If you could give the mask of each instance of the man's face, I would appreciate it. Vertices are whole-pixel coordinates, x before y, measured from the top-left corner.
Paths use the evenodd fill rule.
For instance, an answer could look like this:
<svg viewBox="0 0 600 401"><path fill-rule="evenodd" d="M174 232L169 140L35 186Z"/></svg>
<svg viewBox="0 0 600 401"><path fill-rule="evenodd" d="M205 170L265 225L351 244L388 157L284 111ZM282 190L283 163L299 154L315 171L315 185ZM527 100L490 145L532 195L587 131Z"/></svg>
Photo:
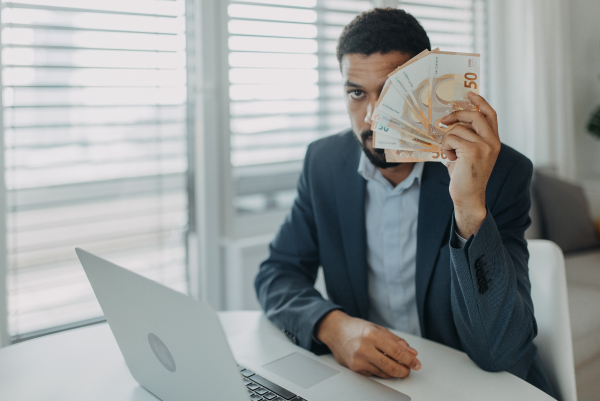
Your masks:
<svg viewBox="0 0 600 401"><path fill-rule="evenodd" d="M371 117L376 102L387 78L387 75L410 59L411 55L394 51L384 54L378 53L367 56L359 54L347 54L342 57L341 68L344 84L345 99L353 131L367 157L376 167L386 168L395 166L399 163L387 163L385 160L384 149L373 149L371 125Z"/></svg>

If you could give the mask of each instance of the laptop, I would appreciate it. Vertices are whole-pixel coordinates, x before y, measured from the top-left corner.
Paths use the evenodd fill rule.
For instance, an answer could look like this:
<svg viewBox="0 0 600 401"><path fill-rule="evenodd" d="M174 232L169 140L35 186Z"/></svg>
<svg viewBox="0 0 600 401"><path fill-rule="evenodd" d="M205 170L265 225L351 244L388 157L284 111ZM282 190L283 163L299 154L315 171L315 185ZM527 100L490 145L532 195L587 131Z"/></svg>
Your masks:
<svg viewBox="0 0 600 401"><path fill-rule="evenodd" d="M409 401L410 397L389 387L344 368L324 363L311 353L286 340L270 334L258 335L258 330L250 330L251 334L241 333L230 341L242 364L237 363L216 313L208 304L194 299L121 267L77 247L76 252L133 378L145 389L163 401L210 400L237 401L329 401L333 399L349 401L371 399L382 401Z"/></svg>

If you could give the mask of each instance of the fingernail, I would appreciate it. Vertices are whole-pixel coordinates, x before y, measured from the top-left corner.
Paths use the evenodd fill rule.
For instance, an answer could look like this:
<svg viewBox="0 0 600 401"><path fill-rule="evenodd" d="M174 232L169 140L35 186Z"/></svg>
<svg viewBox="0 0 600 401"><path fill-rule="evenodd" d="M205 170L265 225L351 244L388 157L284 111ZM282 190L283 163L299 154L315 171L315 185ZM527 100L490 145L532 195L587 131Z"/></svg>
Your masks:
<svg viewBox="0 0 600 401"><path fill-rule="evenodd" d="M418 360L417 362L413 364L413 370L420 370L421 366L421 364Z"/></svg>

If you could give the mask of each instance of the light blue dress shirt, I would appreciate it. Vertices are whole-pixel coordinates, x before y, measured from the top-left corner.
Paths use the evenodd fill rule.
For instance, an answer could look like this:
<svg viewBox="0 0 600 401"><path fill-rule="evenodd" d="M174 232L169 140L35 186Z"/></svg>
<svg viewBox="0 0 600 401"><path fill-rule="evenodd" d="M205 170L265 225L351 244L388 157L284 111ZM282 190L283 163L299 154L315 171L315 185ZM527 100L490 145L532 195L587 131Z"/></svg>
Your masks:
<svg viewBox="0 0 600 401"><path fill-rule="evenodd" d="M424 166L423 162L417 163L406 179L394 187L370 161L362 152L357 172L367 180L367 192L365 198L365 212L367 243L368 287L370 304L368 320L379 325L415 335L421 335L416 299L416 263L418 210L421 181ZM463 248L468 241L454 232L450 239L454 248Z"/></svg>
<svg viewBox="0 0 600 401"><path fill-rule="evenodd" d="M416 300L415 275L416 271L417 235L418 211L421 180L424 162L416 163L412 171L405 180L394 187L362 153L357 171L367 180L365 202L368 274L368 288L370 303L368 320L379 325L415 335L421 336Z"/></svg>

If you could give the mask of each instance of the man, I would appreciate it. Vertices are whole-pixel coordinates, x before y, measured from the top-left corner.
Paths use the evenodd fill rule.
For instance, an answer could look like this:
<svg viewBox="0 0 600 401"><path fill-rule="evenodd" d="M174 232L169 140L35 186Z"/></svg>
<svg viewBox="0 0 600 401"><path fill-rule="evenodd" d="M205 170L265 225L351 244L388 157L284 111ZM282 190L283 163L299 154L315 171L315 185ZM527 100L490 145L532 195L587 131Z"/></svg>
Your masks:
<svg viewBox="0 0 600 401"><path fill-rule="evenodd" d="M330 350L340 364L367 376L404 377L421 367L417 352L384 326L433 340L465 352L485 371L509 371L550 394L551 390L532 342L537 333L528 277L528 254L524 233L529 224L531 161L499 141L496 111L481 97L472 93L468 96L481 112L459 111L447 116L443 123L461 122L443 138L442 150L454 162L447 168L441 163L387 163L382 150L372 148L371 112L389 73L431 45L423 27L409 14L397 9L375 9L360 15L344 28L338 43L337 55L343 77L346 101L352 129L311 143L307 151L295 203L271 245L269 258L262 264L255 283L257 294L267 316L297 344L318 354ZM314 286L319 266L323 267L329 300L324 300Z"/></svg>

